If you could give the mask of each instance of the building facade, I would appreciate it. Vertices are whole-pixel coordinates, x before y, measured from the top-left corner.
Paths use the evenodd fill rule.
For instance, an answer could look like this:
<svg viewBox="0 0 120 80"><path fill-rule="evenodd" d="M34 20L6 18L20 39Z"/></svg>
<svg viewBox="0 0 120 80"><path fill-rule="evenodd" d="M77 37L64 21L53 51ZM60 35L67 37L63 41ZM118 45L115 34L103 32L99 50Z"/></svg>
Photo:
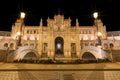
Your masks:
<svg viewBox="0 0 120 80"><path fill-rule="evenodd" d="M98 33L99 31L102 35L100 37L102 49L108 49L110 44L115 49L119 49L120 47L119 41L120 39L119 35L115 36L112 34L117 32L108 32L106 31L106 27L100 19L95 20L95 22L93 22L93 26L83 26L79 25L79 23L78 19L76 19L76 23L73 27L71 24L71 21L73 21L69 18L66 19L65 20L64 15L57 14L59 15L55 15L53 19L48 18L47 20L47 24L45 27L41 18L40 23L40 25L38 26L25 26L23 20L19 19L17 19L15 23L12 26L11 32L7 32L3 31L0 32L0 50L9 48L11 50L16 50L19 48L18 44L20 40L21 46L21 47L25 46L29 46L35 49L36 50L39 57L58 58L66 58L77 57L77 58L81 57L81 50L86 46L97 46L98 42ZM19 40L20 36L22 38ZM119 33L120 32L116 33L119 34Z"/></svg>

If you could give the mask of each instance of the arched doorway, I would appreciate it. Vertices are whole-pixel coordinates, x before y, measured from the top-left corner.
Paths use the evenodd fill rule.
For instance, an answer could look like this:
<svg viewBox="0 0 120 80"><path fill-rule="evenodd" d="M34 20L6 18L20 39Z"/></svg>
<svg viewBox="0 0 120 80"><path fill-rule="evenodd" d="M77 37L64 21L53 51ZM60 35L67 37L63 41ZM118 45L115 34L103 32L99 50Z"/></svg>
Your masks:
<svg viewBox="0 0 120 80"><path fill-rule="evenodd" d="M64 41L62 37L57 37L55 40L55 54L58 55L63 55L64 51L63 48L64 50Z"/></svg>
<svg viewBox="0 0 120 80"><path fill-rule="evenodd" d="M96 60L95 56L91 53L90 52L86 52L82 55L82 59L86 61Z"/></svg>

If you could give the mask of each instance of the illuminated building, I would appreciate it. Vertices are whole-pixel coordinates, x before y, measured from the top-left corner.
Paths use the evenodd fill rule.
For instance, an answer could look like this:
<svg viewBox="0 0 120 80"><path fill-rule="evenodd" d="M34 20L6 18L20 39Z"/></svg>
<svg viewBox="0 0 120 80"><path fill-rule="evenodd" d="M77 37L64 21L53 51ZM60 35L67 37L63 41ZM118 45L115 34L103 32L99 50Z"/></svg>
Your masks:
<svg viewBox="0 0 120 80"><path fill-rule="evenodd" d="M15 54L19 54L17 55L16 55L11 59L22 59L28 57L33 58L32 56L37 57L37 59L47 58L56 59L66 60L67 59L81 59L84 53L81 54L82 49L87 46L97 46L98 43L97 38L97 27L94 25L97 23L98 27L98 31L102 34L101 37L101 41L102 49L108 49L108 48L110 44L114 46L113 47L114 49L118 49L120 48L120 44L116 44L118 43L120 39L119 35L116 37L113 35L111 35L109 34L113 32L108 32L106 31L106 27L101 20L102 19L97 19L97 22L94 22L93 25L94 26L83 26L79 25L79 22L77 18L76 20L76 24L73 26L71 26L71 21L73 21L69 18L64 19L64 15L57 14L59 15L55 15L53 19L48 18L47 20L47 24L45 27L41 18L39 26L28 26L24 25L22 21L19 19L17 19L15 23L12 25L12 29L11 32L4 32L6 31L0 33L0 49L3 50L7 47L9 47L9 50L18 50L18 53L16 52L11 53L10 56ZM18 45L18 37L17 33L20 32L20 28L22 27L21 36L21 43L22 43L21 47L18 48L17 43ZM96 58L99 58L100 55L95 55ZM115 40L112 38L116 38L116 41L117 42L112 41ZM91 50L91 51L95 49L90 49L88 52ZM112 44L116 43L115 45ZM23 55L22 56L22 57L19 56ZM93 54L92 51L91 53ZM87 52L87 50L85 51ZM102 56L101 58L103 58ZM33 53L35 54L32 54Z"/></svg>

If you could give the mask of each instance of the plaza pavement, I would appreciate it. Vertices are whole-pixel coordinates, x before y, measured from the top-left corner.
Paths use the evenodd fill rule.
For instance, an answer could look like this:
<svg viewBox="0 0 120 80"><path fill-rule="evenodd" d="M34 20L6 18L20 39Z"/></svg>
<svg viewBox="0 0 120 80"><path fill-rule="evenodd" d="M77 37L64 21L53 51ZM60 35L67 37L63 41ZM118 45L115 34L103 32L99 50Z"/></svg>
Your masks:
<svg viewBox="0 0 120 80"><path fill-rule="evenodd" d="M116 62L117 63L97 63L81 64L33 64L17 63L0 63L0 80L120 80L120 63Z"/></svg>
<svg viewBox="0 0 120 80"><path fill-rule="evenodd" d="M120 63L119 62L109 63L111 62L107 63L90 63L86 64L88 63L82 64L32 64L28 63L30 64L26 63L7 63L1 62L0 65L0 70L44 70L48 71L49 70L53 71L58 70L56 71L63 70L67 70L65 71L69 70L67 71L72 70L76 70L74 71L81 70L120 70Z"/></svg>

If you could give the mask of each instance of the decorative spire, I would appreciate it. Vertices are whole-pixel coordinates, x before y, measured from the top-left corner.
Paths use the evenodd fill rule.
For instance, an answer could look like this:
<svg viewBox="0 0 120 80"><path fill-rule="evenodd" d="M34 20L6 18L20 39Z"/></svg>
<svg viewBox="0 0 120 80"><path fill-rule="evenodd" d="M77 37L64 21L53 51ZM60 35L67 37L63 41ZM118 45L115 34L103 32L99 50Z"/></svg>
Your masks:
<svg viewBox="0 0 120 80"><path fill-rule="evenodd" d="M40 26L43 26L43 22L41 17L40 24Z"/></svg>
<svg viewBox="0 0 120 80"><path fill-rule="evenodd" d="M68 20L71 21L71 18L69 16Z"/></svg>
<svg viewBox="0 0 120 80"><path fill-rule="evenodd" d="M79 26L78 17L76 20L76 26Z"/></svg>
<svg viewBox="0 0 120 80"><path fill-rule="evenodd" d="M48 21L50 19L48 16Z"/></svg>

